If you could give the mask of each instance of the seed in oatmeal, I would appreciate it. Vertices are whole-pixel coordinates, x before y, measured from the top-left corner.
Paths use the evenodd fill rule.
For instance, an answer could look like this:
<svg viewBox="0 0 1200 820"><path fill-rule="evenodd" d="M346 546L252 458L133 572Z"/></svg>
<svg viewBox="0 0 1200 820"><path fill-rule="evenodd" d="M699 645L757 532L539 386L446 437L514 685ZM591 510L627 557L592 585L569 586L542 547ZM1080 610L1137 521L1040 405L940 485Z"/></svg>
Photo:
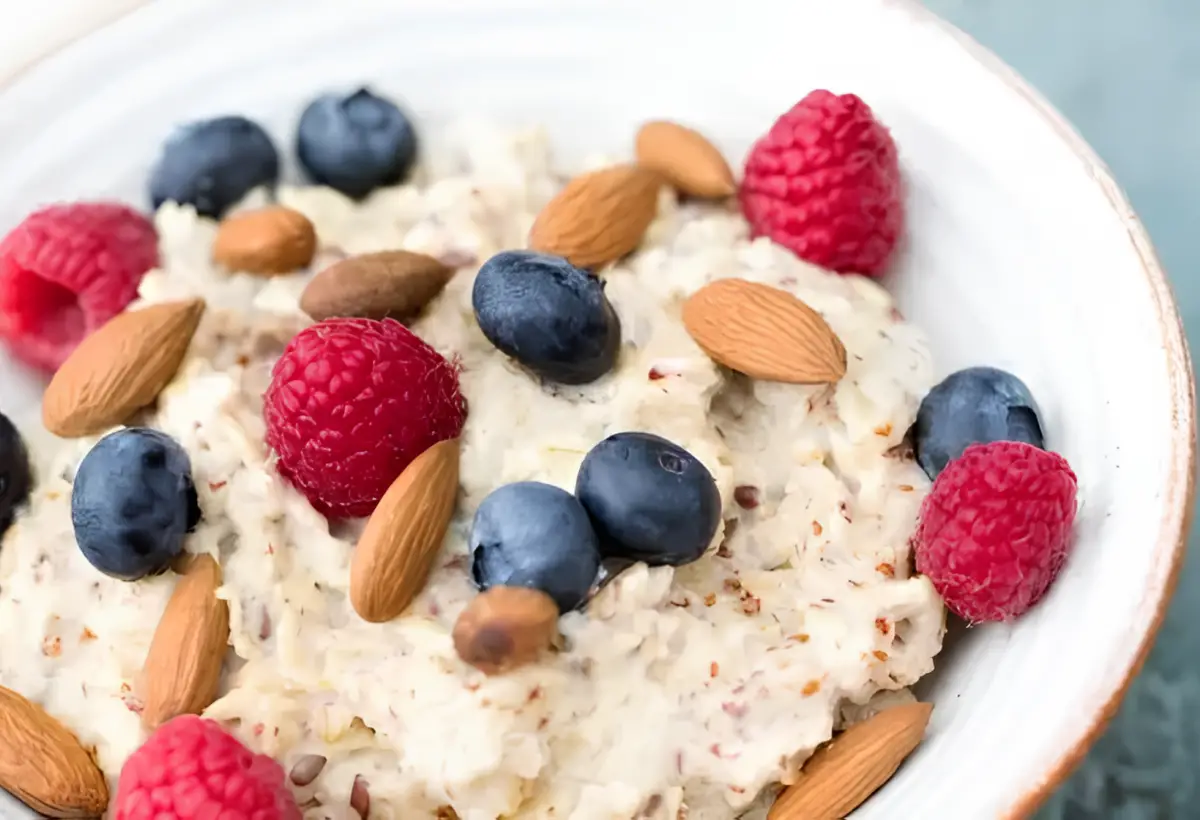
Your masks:
<svg viewBox="0 0 1200 820"><path fill-rule="evenodd" d="M552 642L557 632L558 607L554 600L539 590L520 587L495 586L481 593L461 613L454 626L453 639L457 654L465 662L489 675L501 674L534 661Z"/></svg>
<svg viewBox="0 0 1200 820"><path fill-rule="evenodd" d="M931 389L922 400L912 431L913 444L918 462L929 477L935 479L950 461L958 457L972 444L1000 441L1019 441L1044 449L1044 440L1038 407L1028 387L1016 376L993 367L972 367L953 373Z"/></svg>
<svg viewBox="0 0 1200 820"><path fill-rule="evenodd" d="M638 131L635 142L635 150L638 164L661 173L681 194L701 198L724 198L736 192L736 186L731 169L719 150L699 132L674 122L660 120L645 123Z"/></svg>
<svg viewBox="0 0 1200 820"><path fill-rule="evenodd" d="M606 553L658 565L682 565L697 560L711 544L721 520L721 497L713 476L699 460L684 448L659 436L640 432L627 432L611 435L593 447L583 461L576 480L576 495L594 522Z"/></svg>
<svg viewBox="0 0 1200 820"><path fill-rule="evenodd" d="M337 262L317 274L307 285L300 298L300 308L316 321L339 316L379 319L388 318L404 321L414 318L443 290L456 271L441 261L425 254L402 250L357 255Z"/></svg>
<svg viewBox="0 0 1200 820"><path fill-rule="evenodd" d="M276 186L279 175L279 156L271 138L261 126L242 116L225 116L183 126L168 139L152 172L149 183L150 200L156 209L168 201L193 206L201 217L218 218L255 188Z"/></svg>
<svg viewBox="0 0 1200 820"><path fill-rule="evenodd" d="M16 513L27 502L30 492L32 479L28 454L24 441L16 427L5 414L0 413L0 537L11 524Z"/></svg>
<svg viewBox="0 0 1200 820"><path fill-rule="evenodd" d="M484 335L499 350L547 381L574 385L590 383L609 372L616 361L621 341L621 327L615 311L604 294L604 283L560 257L529 251L506 251L493 256L480 269L473 284L472 299L475 317Z"/></svg>
<svg viewBox="0 0 1200 820"><path fill-rule="evenodd" d="M297 157L303 170L317 184L328 186L355 200L362 199L376 189L397 184L409 175L417 156L417 134L409 118L392 102L364 87L347 94L325 94L312 101L301 114L296 137Z"/></svg>
<svg viewBox="0 0 1200 820"><path fill-rule="evenodd" d="M159 431L147 428L126 428L107 435L90 450L79 466L72 489L71 514L76 540L82 553L97 570L112 577L130 581L162 572L182 551L184 538L199 522L201 514L192 478L190 457L174 439Z"/></svg>
<svg viewBox="0 0 1200 820"><path fill-rule="evenodd" d="M600 564L599 541L585 510L575 496L557 487L538 482L526 481L501 486L484 498L475 514L468 547L473 558L472 576L477 586L484 591L496 586L530 587L547 593L564 613L576 609L584 602L597 576Z"/></svg>
<svg viewBox="0 0 1200 820"><path fill-rule="evenodd" d="M306 267L311 263L317 247L317 238L313 224L304 214L281 205L273 205L230 215L221 221L213 247L213 258L216 263L231 271L252 273L266 276L291 273Z"/></svg>

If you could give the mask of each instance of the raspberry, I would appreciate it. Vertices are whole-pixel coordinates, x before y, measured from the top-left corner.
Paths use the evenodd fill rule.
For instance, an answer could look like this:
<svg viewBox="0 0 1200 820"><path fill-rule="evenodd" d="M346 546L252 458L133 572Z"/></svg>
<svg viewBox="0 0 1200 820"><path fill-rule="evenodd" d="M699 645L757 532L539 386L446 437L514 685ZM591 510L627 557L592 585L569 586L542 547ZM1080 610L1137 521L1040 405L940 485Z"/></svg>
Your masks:
<svg viewBox="0 0 1200 820"><path fill-rule="evenodd" d="M52 205L32 213L0 242L0 338L4 339L17 357L34 366L53 372L65 360L83 338L124 309L134 298L143 275L158 264L156 227L145 216L121 204L106 202L82 202Z"/></svg>
<svg viewBox="0 0 1200 820"><path fill-rule="evenodd" d="M752 149L747 159L739 195L742 209L754 236L765 236L809 262L834 271L881 276L903 231L904 213L897 149L887 129L876 120L870 108L856 95L815 90L780 117Z"/></svg>
<svg viewBox="0 0 1200 820"><path fill-rule="evenodd" d="M943 470L924 501L913 542L917 570L927 576L952 611L971 622L1006 621L1023 614L1041 599L1066 561L1076 508L1077 478L1064 458L1026 443L1003 441L970 446Z"/></svg>
<svg viewBox="0 0 1200 820"><path fill-rule="evenodd" d="M266 756L253 753L213 721L185 714L173 719L159 727L142 746L129 757L121 772L113 805L113 820L186 820L216 818L223 820L301 820L301 812L286 785L284 771L277 762Z"/></svg>
<svg viewBox="0 0 1200 820"><path fill-rule="evenodd" d="M314 508L331 518L363 517L370 514L393 481L413 459L437 442L460 435L467 407L459 388L456 368L425 342L395 320L333 318L311 326L294 337L275 366L265 397L266 440L278 454L278 472L306 496Z"/></svg>

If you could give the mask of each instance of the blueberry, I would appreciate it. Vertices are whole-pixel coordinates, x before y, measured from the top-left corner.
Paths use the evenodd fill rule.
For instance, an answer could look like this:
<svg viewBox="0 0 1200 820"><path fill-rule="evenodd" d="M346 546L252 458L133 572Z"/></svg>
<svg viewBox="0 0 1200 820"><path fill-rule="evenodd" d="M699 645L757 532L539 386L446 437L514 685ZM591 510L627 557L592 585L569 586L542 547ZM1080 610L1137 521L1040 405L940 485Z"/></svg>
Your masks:
<svg viewBox="0 0 1200 820"><path fill-rule="evenodd" d="M201 216L218 218L255 188L262 186L275 187L279 177L279 157L272 140L261 126L241 116L226 116L185 125L168 139L150 178L150 198L155 209L167 201L193 205Z"/></svg>
<svg viewBox="0 0 1200 820"><path fill-rule="evenodd" d="M1037 406L1027 386L1014 375L992 367L973 367L953 373L933 388L923 399L910 435L918 463L931 479L935 479L950 461L958 457L970 445L1004 440L1024 442L1043 449L1044 441Z"/></svg>
<svg viewBox="0 0 1200 820"><path fill-rule="evenodd" d="M317 98L306 107L299 121L297 136L297 154L301 165L314 182L331 187L354 199L362 199L377 188L399 183L408 175L416 159L417 147L416 133L410 121L395 104L362 88L348 95L327 94Z"/></svg>
<svg viewBox="0 0 1200 820"><path fill-rule="evenodd" d="M0 536L4 533L12 523L17 508L24 504L28 497L31 487L31 473L27 450L20 434L14 425L4 414L0 413Z"/></svg>
<svg viewBox="0 0 1200 820"><path fill-rule="evenodd" d="M585 511L576 498L564 490L544 483L528 481L504 485L491 492L481 503L474 517L470 539L473 579L481 591L496 586L522 586L543 590L555 600L561 612L573 610L584 602L598 574L600 559L597 537Z"/></svg>
<svg viewBox="0 0 1200 820"><path fill-rule="evenodd" d="M605 295L602 281L559 257L530 251L504 251L492 257L480 268L474 283L472 297L475 317L484 335L498 349L548 381L571 385L590 383L613 369L622 339L619 319Z"/></svg>
<svg viewBox="0 0 1200 820"><path fill-rule="evenodd" d="M603 554L642 561L652 565L683 565L699 559L711 542L721 519L721 498L716 484L709 470L688 451L659 436L640 432L624 432L610 436L594 446L584 459L577 476L576 493L600 535Z"/></svg>
<svg viewBox="0 0 1200 820"><path fill-rule="evenodd" d="M104 574L128 581L163 572L182 551L184 536L199 523L200 513L187 454L174 440L162 432L146 428L128 428L106 435L86 454L76 473L72 494L72 519L77 543L87 560Z"/></svg>

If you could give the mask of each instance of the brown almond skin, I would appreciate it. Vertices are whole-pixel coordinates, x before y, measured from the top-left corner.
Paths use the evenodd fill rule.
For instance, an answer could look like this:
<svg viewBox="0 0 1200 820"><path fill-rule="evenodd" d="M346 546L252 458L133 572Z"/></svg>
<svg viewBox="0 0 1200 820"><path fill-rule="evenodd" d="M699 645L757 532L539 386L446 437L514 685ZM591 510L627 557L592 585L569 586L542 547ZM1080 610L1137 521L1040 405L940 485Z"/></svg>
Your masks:
<svg viewBox="0 0 1200 820"><path fill-rule="evenodd" d="M564 257L577 267L595 269L617 260L637 249L657 212L658 193L663 181L656 172L628 163L583 174L572 179L555 198L546 205L536 218L529 235L529 246L534 250Z"/></svg>
<svg viewBox="0 0 1200 820"><path fill-rule="evenodd" d="M762 284L736 278L715 280L694 293L684 304L682 314L685 327L696 343L717 363L756 379L798 384L837 383L846 373L846 352L840 340L819 313L788 292Z"/></svg>
<svg viewBox="0 0 1200 820"><path fill-rule="evenodd" d="M502 674L532 662L550 645L557 633L559 610L553 599L540 590L518 587L492 587L477 596L460 615L455 624L452 635L457 654L465 662L489 675Z"/></svg>
<svg viewBox="0 0 1200 820"><path fill-rule="evenodd" d="M104 775L74 734L41 707L11 689L0 687L0 787L10 792L38 814L54 818L98 818L107 808L109 797Z"/></svg>
<svg viewBox="0 0 1200 820"><path fill-rule="evenodd" d="M798 781L783 791L768 812L768 820L836 820L844 817L864 802L892 776L904 760L921 742L932 711L932 703L913 703L887 709L867 720L854 725L817 750L804 765Z"/></svg>
<svg viewBox="0 0 1200 820"><path fill-rule="evenodd" d="M126 421L138 410L152 403L178 370L205 309L204 300L194 299L153 305L118 315L85 338L58 370L44 393L42 409L43 424L51 432L61 437L72 438L95 434Z"/></svg>
<svg viewBox="0 0 1200 820"><path fill-rule="evenodd" d="M460 445L457 438L435 444L411 462L389 488L370 517L355 549L351 564L350 599L355 610L363 620L374 623L390 621L401 614L423 588L446 533L453 513L458 487Z"/></svg>
<svg viewBox="0 0 1200 820"><path fill-rule="evenodd" d="M403 321L414 318L443 290L454 274L454 270L433 257L421 253L400 250L364 254L341 260L322 271L309 282L300 298L300 308L316 322L335 317L391 318Z"/></svg>
<svg viewBox="0 0 1200 820"><path fill-rule="evenodd" d="M635 141L635 154L639 164L659 173L682 194L701 199L718 199L732 195L737 190L732 170L718 149L706 138L695 130L670 121L650 121L640 128Z"/></svg>
<svg viewBox="0 0 1200 820"><path fill-rule="evenodd" d="M214 261L231 271L247 272L267 276L286 274L305 268L311 263L317 249L317 239L314 225L304 214L282 205L272 205L258 209L232 214L221 221L212 251Z"/></svg>
<svg viewBox="0 0 1200 820"><path fill-rule="evenodd" d="M144 704L141 720L146 728L152 730L173 717L184 714L199 714L216 699L230 632L228 603L215 595L222 582L222 572L216 561L209 555L199 555L187 562L183 575L178 582L153 636L144 666L142 680Z"/></svg>

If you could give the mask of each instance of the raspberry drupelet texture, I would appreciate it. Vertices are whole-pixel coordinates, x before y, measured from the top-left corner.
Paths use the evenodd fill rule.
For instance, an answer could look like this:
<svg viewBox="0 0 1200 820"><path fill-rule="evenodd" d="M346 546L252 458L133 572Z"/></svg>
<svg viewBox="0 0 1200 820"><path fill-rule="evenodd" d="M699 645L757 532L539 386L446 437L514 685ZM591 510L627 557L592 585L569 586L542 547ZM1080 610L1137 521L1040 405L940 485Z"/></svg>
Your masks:
<svg viewBox="0 0 1200 820"><path fill-rule="evenodd" d="M927 576L952 611L971 622L1006 621L1025 613L1042 598L1066 561L1076 509L1077 478L1063 457L1022 442L995 442L968 447L960 458L953 460L938 477L923 503L913 545L917 570Z"/></svg>
<svg viewBox="0 0 1200 820"><path fill-rule="evenodd" d="M56 370L85 336L123 310L133 299L143 275L158 263L157 236L154 225L145 216L121 204L105 202L82 202L52 205L32 213L0 241L0 335L19 359L46 371Z"/></svg>
<svg viewBox="0 0 1200 820"><path fill-rule="evenodd" d="M268 445L278 453L278 473L299 489L316 509L332 519L369 516L390 485L411 461L435 443L459 436L466 416L466 402L460 391L456 367L399 322L389 319L333 318L318 323L295 335L274 367L264 406Z"/></svg>
<svg viewBox="0 0 1200 820"><path fill-rule="evenodd" d="M211 820L301 820L301 813L285 782L285 773L278 763L266 756L253 753L213 721L185 714L159 727L141 747L129 757L121 771L112 810L114 820Z"/></svg>
<svg viewBox="0 0 1200 820"><path fill-rule="evenodd" d="M871 110L858 96L816 89L779 118L748 154L739 194L740 204L754 236L765 236L809 262L834 271L877 276L884 273L904 228L904 211L897 149L888 130L876 120Z"/></svg>

